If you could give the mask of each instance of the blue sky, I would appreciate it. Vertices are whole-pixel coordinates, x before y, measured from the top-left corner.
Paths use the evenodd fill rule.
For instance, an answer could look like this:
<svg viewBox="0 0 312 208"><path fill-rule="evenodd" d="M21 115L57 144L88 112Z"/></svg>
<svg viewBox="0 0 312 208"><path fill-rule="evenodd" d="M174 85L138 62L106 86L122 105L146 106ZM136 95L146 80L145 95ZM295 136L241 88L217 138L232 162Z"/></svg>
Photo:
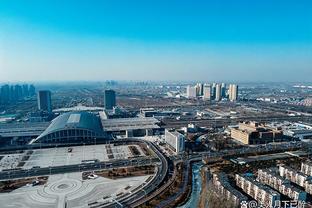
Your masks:
<svg viewBox="0 0 312 208"><path fill-rule="evenodd" d="M131 80L181 80L234 81L312 81L312 0L227 0L185 1L181 0L171 1L160 0L150 1L142 0L122 1L114 0L72 1L46 0L36 1L0 0L0 81L15 81L86 80L104 80L108 79Z"/></svg>

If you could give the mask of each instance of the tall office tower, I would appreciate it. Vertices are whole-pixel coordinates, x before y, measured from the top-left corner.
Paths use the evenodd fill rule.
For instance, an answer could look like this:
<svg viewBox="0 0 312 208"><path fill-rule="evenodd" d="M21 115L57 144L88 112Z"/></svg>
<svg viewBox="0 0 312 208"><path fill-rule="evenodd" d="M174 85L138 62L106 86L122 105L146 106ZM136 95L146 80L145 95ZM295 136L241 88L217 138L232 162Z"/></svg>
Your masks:
<svg viewBox="0 0 312 208"><path fill-rule="evenodd" d="M6 85L1 86L1 103L5 104L9 102L10 98L10 86L6 84Z"/></svg>
<svg viewBox="0 0 312 208"><path fill-rule="evenodd" d="M222 98L226 98L226 85L227 84L223 83L221 85L221 96Z"/></svg>
<svg viewBox="0 0 312 208"><path fill-rule="evenodd" d="M112 110L114 106L115 107L116 105L116 98L115 91L113 90L105 90L104 95L104 108L108 110Z"/></svg>
<svg viewBox="0 0 312 208"><path fill-rule="evenodd" d="M216 101L220 101L221 99L221 84L216 84L216 90L215 99Z"/></svg>
<svg viewBox="0 0 312 208"><path fill-rule="evenodd" d="M28 97L29 95L29 93L28 84L23 84L22 89L22 96L24 97Z"/></svg>
<svg viewBox="0 0 312 208"><path fill-rule="evenodd" d="M211 100L211 85L209 84L205 84L204 86L203 95L203 99L206 100Z"/></svg>
<svg viewBox="0 0 312 208"><path fill-rule="evenodd" d="M29 88L29 96L33 96L37 93L36 92L34 85L30 85Z"/></svg>
<svg viewBox="0 0 312 208"><path fill-rule="evenodd" d="M186 92L187 94L187 98L196 98L197 93L196 86L195 87L188 85L187 88Z"/></svg>
<svg viewBox="0 0 312 208"><path fill-rule="evenodd" d="M234 101L238 100L238 85L234 84L231 84L229 87L229 99L230 101Z"/></svg>
<svg viewBox="0 0 312 208"><path fill-rule="evenodd" d="M38 105L38 109L41 111L52 112L52 107L51 96L51 92L47 90L40 90L38 93L38 99L37 97Z"/></svg>

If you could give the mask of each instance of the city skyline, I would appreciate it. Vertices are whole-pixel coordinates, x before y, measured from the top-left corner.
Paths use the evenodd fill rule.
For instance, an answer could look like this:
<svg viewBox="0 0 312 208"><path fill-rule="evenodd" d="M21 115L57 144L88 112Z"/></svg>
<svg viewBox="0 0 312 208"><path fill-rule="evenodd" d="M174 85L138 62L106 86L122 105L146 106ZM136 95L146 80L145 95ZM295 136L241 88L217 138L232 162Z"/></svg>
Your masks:
<svg viewBox="0 0 312 208"><path fill-rule="evenodd" d="M243 0L232 2L224 0L218 3L211 1L201 1L195 4L185 1L159 1L155 3L140 2L134 5L129 1L96 1L92 4L86 4L81 1L77 2L46 2L34 1L30 4L21 1L3 2L0 11L0 82L31 81L73 81L86 80L90 81L113 80L150 80L154 81L169 80L217 80L231 82L256 82L260 81L269 82L311 82L312 50L312 28L310 23L312 19L311 2L307 1L273 1L250 2Z"/></svg>
<svg viewBox="0 0 312 208"><path fill-rule="evenodd" d="M27 208L60 207L72 208L83 207L150 207L165 208L175 207L192 208L279 207L312 207L312 0L199 0L195 1L185 0L91 0L0 0L0 208L23 207Z"/></svg>

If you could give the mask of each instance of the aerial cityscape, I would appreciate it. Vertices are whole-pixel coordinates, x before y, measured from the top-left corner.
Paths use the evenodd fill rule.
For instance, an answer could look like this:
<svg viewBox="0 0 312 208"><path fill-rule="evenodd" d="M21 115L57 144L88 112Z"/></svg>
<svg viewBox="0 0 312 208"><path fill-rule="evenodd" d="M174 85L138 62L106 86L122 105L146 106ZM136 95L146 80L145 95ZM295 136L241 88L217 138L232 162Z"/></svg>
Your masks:
<svg viewBox="0 0 312 208"><path fill-rule="evenodd" d="M0 2L0 208L101 208L107 207L172 208L307 208L312 207L312 3L307 0L265 1L211 1L126 1L30 1L14 0Z"/></svg>

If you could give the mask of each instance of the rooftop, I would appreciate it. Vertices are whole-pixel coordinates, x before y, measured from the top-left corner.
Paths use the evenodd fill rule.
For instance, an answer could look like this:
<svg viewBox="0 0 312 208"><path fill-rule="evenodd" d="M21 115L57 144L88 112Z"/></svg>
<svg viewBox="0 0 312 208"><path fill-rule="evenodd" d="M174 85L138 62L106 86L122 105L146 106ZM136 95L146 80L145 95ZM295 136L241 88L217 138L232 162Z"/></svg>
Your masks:
<svg viewBox="0 0 312 208"><path fill-rule="evenodd" d="M269 175L273 178L275 178L281 181L282 181L282 183L285 187L289 188L293 191L295 191L299 193L305 191L303 191L296 187L292 185L291 184L289 180L283 178L283 177L276 173L276 171L272 169L261 169L257 171L261 171L264 172Z"/></svg>
<svg viewBox="0 0 312 208"><path fill-rule="evenodd" d="M87 112L68 112L70 113L65 113L60 115L53 120L49 126L39 137L42 137L47 135L61 130L74 129L86 129L101 134L103 133L101 124L100 120L95 114Z"/></svg>
<svg viewBox="0 0 312 208"><path fill-rule="evenodd" d="M14 123L4 124L0 124L0 136L3 137L10 137L29 136L37 136L39 135L49 126L50 122L29 122L25 123Z"/></svg>
<svg viewBox="0 0 312 208"><path fill-rule="evenodd" d="M248 198L243 194L239 191L237 190L232 186L230 184L228 180L228 178L226 174L222 172L218 174L217 175L218 179L219 177L219 182L221 183L223 187L233 194L233 195L242 200L246 200L246 202Z"/></svg>
<svg viewBox="0 0 312 208"><path fill-rule="evenodd" d="M145 129L156 129L160 128L158 124L159 124L159 121L156 119L152 117L142 118L144 117L136 117L134 118L126 118L106 119L101 119L102 124L104 132L105 131L119 131L126 130Z"/></svg>
<svg viewBox="0 0 312 208"><path fill-rule="evenodd" d="M281 195L278 192L265 185L264 185L261 183L257 181L253 178L245 176L246 175L239 174L237 174L241 177L250 182L256 186L260 189L261 189L266 192L272 195Z"/></svg>

